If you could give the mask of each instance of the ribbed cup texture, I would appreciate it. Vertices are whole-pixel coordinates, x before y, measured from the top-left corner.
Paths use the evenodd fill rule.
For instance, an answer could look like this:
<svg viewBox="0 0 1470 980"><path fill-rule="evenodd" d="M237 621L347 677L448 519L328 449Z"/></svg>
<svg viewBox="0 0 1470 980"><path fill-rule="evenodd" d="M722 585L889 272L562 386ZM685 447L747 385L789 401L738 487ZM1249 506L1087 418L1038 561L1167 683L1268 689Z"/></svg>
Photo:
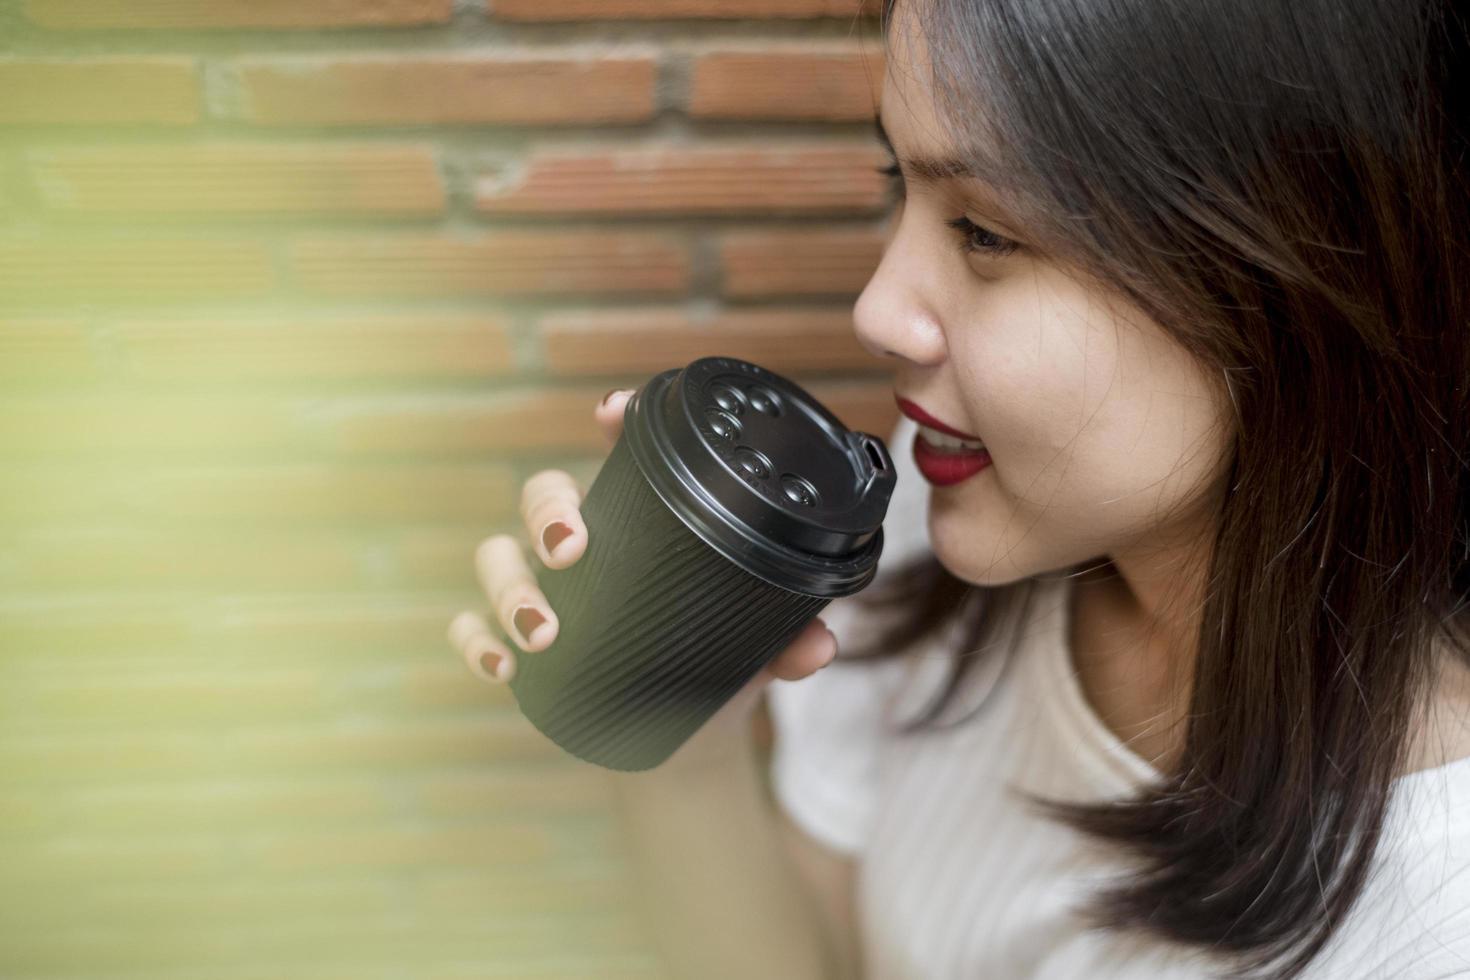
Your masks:
<svg viewBox="0 0 1470 980"><path fill-rule="evenodd" d="M623 437L618 440L579 508L590 534L586 552L570 569L541 571L538 582L561 622L556 640L542 652L521 652L511 686L523 714L547 737L576 757L610 769L632 771L652 768L663 762L778 653L785 649L830 600L782 589L749 574L708 546L671 512L646 481Z"/></svg>

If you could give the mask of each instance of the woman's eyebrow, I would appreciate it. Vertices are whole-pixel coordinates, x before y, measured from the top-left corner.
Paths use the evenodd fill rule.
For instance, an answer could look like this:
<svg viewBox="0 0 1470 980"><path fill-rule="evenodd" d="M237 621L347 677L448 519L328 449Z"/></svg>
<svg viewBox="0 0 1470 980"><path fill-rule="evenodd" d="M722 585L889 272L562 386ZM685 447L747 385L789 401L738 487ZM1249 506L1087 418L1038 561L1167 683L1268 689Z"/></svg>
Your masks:
<svg viewBox="0 0 1470 980"><path fill-rule="evenodd" d="M877 136L890 155L899 160L901 167L912 175L913 180L920 183L935 183L946 180L964 179L983 180L980 174L973 169L967 162L956 158L899 158L892 142L885 129L880 114L875 114L874 121Z"/></svg>
<svg viewBox="0 0 1470 980"><path fill-rule="evenodd" d="M881 114L875 114L874 121L877 136L892 157L899 160L902 167L911 172L911 178L916 184L935 185L946 181L969 180L971 184L961 185L961 192L978 208L998 223L1018 228L1026 223L1014 216L1024 214L1023 210L1005 204L992 182L987 180L969 162L955 158L900 158L882 122Z"/></svg>

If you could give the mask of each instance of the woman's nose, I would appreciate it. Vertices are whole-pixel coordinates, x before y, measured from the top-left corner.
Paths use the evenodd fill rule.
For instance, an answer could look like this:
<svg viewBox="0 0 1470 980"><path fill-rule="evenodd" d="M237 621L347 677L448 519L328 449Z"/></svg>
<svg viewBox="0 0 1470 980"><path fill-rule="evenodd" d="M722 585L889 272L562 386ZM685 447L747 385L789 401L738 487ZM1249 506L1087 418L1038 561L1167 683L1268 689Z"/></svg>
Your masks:
<svg viewBox="0 0 1470 980"><path fill-rule="evenodd" d="M860 343L876 357L905 359L919 365L930 366L941 362L945 355L945 345L937 311L930 305L924 272L925 264L901 230L890 237L879 264L856 301L853 313L855 330Z"/></svg>

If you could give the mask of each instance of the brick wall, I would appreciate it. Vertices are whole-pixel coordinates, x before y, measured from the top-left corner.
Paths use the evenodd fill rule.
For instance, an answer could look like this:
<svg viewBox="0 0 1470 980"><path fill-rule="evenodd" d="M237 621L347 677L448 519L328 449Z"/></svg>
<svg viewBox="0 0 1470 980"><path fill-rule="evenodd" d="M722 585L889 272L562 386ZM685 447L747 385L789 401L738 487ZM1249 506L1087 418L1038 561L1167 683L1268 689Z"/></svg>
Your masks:
<svg viewBox="0 0 1470 980"><path fill-rule="evenodd" d="M802 382L853 427L885 435L895 421L887 373L852 337L851 304L877 263L886 201L871 121L883 64L875 23L847 0L315 0L5 0L0 3L0 975L7 978L658 977L652 946L628 910L629 866L596 779L520 719L509 691L474 682L444 640L450 614L481 599L470 568L473 545L496 530L519 534L518 488L535 470L556 465L590 483L606 452L590 412L601 394L710 353L747 357Z"/></svg>

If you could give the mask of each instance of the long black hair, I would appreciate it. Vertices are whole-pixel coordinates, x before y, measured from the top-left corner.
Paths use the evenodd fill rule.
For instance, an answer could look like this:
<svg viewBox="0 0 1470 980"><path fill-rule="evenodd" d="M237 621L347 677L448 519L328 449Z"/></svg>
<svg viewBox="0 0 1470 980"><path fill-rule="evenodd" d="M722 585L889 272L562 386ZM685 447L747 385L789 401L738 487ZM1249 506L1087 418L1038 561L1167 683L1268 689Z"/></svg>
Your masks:
<svg viewBox="0 0 1470 980"><path fill-rule="evenodd" d="M1027 242L1136 304L1219 378L1235 416L1227 485L1209 558L1181 757L1159 784L1107 805L1036 799L1045 812L1138 857L1139 870L1093 897L1096 922L1234 955L1246 973L1292 978L1324 947L1361 893L1381 836L1395 776L1406 766L1415 711L1432 695L1436 649L1470 660L1465 610L1470 601L1470 265L1467 260L1465 17L1449 2L1417 0L905 0L927 44L937 109L959 149L1021 205ZM899 655L961 613L971 618L965 651L991 650L1006 609L1023 609L1035 582L977 588L950 575L930 554L860 601L913 613L846 658ZM947 688L903 734L929 728L979 657L957 656ZM882 2L883 31L892 44L895 0Z"/></svg>

